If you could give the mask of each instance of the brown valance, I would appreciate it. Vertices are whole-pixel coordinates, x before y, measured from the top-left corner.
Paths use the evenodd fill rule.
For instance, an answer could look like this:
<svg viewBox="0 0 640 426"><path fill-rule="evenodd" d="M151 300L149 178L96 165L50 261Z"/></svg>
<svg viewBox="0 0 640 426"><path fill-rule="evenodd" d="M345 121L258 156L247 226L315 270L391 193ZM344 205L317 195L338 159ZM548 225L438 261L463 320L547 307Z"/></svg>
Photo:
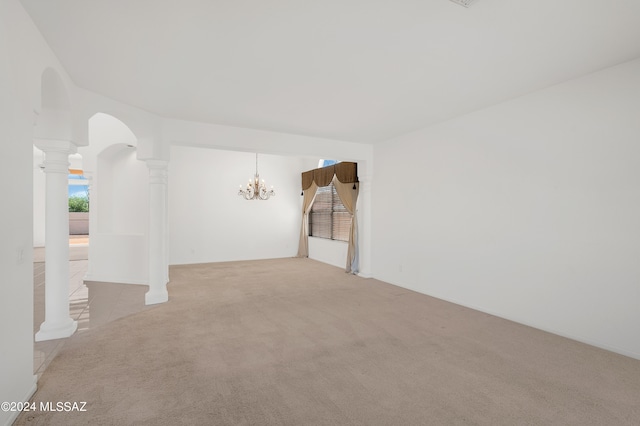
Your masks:
<svg viewBox="0 0 640 426"><path fill-rule="evenodd" d="M358 182L357 169L357 163L351 162L342 162L332 165L315 169L302 173L302 189L306 190L315 182L318 187L328 186L335 175L338 180L343 183L353 183Z"/></svg>
<svg viewBox="0 0 640 426"><path fill-rule="evenodd" d="M315 171L312 170L305 172L302 173L302 186L303 190L308 189L312 184L314 180L314 172Z"/></svg>

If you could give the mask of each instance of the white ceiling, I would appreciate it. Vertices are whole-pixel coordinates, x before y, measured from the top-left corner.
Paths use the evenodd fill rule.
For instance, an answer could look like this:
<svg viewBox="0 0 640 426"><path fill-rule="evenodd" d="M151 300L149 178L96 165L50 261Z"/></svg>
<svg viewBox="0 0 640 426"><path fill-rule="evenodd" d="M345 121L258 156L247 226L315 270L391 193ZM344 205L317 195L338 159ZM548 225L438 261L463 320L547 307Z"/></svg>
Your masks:
<svg viewBox="0 0 640 426"><path fill-rule="evenodd" d="M477 0L468 9L447 0L62 0L21 0L76 85L166 117L373 143L591 72L640 57L640 0Z"/></svg>

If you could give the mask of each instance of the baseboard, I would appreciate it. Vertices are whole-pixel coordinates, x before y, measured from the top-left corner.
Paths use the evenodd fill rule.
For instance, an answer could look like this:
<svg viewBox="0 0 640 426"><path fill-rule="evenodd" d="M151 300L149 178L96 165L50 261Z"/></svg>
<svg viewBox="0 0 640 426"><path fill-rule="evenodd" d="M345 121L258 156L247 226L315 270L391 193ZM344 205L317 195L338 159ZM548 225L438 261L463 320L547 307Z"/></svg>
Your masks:
<svg viewBox="0 0 640 426"><path fill-rule="evenodd" d="M108 276L97 274L86 274L83 279L85 281L100 282L104 282L120 284L144 285L148 285L148 281L143 279L136 279L128 277Z"/></svg>
<svg viewBox="0 0 640 426"><path fill-rule="evenodd" d="M389 281L385 281L384 279L380 279L381 281L422 294L451 303L491 315L519 324L572 340L615 353L632 358L640 360L640 353L638 353L609 345L586 338L582 336L570 334L559 330L543 326L523 320L522 319L500 313L470 304L460 302L459 300L425 292L409 286L398 284L394 284Z"/></svg>
<svg viewBox="0 0 640 426"><path fill-rule="evenodd" d="M439 299L462 306L500 318L529 327L559 336L608 351L632 358L640 360L640 354L617 347L601 343L581 336L568 333L552 328L543 326L510 316L495 312L491 310L468 304L462 303L456 300L432 295L429 296L439 298Z"/></svg>
<svg viewBox="0 0 640 426"><path fill-rule="evenodd" d="M37 376L33 374L33 382L32 384L22 398L14 402L24 402L29 401L36 391L37 389ZM1 414L5 413L9 415L3 420L3 426L11 426L16 420L20 413L19 411L11 411L9 412L0 412Z"/></svg>

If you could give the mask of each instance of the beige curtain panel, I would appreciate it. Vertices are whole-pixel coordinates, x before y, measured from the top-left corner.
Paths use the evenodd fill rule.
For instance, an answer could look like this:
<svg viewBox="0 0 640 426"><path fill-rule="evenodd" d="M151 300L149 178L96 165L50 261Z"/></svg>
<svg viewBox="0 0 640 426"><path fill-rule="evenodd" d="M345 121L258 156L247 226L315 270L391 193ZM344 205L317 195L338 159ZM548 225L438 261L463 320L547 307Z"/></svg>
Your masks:
<svg viewBox="0 0 640 426"><path fill-rule="evenodd" d="M303 190L303 194L302 221L298 252L297 257L308 257L309 253L308 248L308 216L317 191L318 187L313 180L308 188ZM303 175L303 182L304 180L304 173Z"/></svg>
<svg viewBox="0 0 640 426"><path fill-rule="evenodd" d="M308 216L318 188L330 185L332 181L343 204L351 215L351 223L350 227L346 265L346 272L357 274L359 267L358 244L356 209L359 187L357 171L357 163L351 162L342 162L333 165L304 172L301 176L302 186L304 198L301 231L298 253L298 257L308 257Z"/></svg>
<svg viewBox="0 0 640 426"><path fill-rule="evenodd" d="M336 174L336 178L333 182L337 193L346 209L351 215L351 222L349 234L348 249L345 271L354 274L359 271L358 258L356 205L359 192L359 183L343 183L339 181Z"/></svg>

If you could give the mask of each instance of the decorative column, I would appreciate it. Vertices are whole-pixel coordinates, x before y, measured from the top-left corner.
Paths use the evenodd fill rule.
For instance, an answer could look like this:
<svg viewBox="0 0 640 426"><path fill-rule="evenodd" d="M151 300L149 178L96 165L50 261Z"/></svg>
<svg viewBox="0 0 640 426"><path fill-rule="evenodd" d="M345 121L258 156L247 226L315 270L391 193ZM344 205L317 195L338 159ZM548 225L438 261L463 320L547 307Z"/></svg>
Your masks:
<svg viewBox="0 0 640 426"><path fill-rule="evenodd" d="M168 205L168 183L163 190L165 190L164 194L165 200L165 215L164 219L165 219L164 231L165 237L165 259L164 263L165 279L166 284L170 281L169 276L169 249L170 245L169 244L170 238L169 234Z"/></svg>
<svg viewBox="0 0 640 426"><path fill-rule="evenodd" d="M168 208L167 195L168 161L160 160L147 160L146 163L149 170L149 223L148 244L149 290L144 297L146 305L168 302L168 293L166 287L168 281L167 270L167 212Z"/></svg>
<svg viewBox="0 0 640 426"><path fill-rule="evenodd" d="M86 165L83 163L83 174L86 179L88 184L89 210L89 237L91 242L91 235L95 236L97 233L97 199L95 189L94 172L86 169ZM86 280L93 275L92 254L92 245L89 243L87 269L84 280Z"/></svg>
<svg viewBox="0 0 640 426"><path fill-rule="evenodd" d="M68 203L68 183L69 165L68 156L76 152L75 144L65 141L43 141L35 145L45 153L44 170L46 177L45 226L45 319L35 337L36 342L69 337L77 330L77 323L69 316L69 226Z"/></svg>

